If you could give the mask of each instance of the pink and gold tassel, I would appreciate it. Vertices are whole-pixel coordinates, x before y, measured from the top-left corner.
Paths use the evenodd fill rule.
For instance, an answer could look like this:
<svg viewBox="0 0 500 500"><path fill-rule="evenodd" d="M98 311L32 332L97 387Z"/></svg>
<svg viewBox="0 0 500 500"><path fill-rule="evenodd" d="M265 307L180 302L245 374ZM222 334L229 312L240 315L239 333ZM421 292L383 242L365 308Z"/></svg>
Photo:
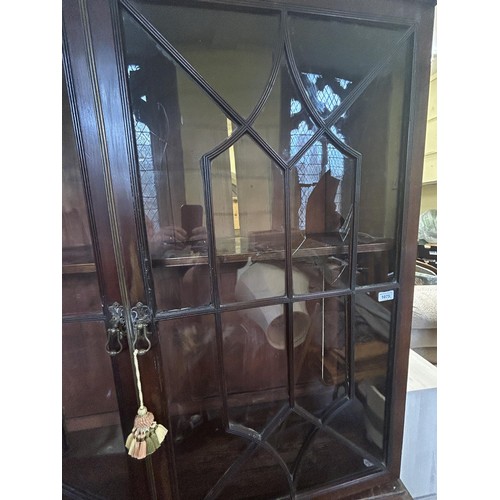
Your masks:
<svg viewBox="0 0 500 500"><path fill-rule="evenodd" d="M134 421L134 426L126 441L125 445L128 450L128 454L132 457L138 459L143 459L158 449L164 440L168 432L166 428L154 420L154 415L146 409L143 403L142 389L141 384L137 356L138 352L137 348L134 352L134 361L136 372L136 377L140 402L140 406Z"/></svg>

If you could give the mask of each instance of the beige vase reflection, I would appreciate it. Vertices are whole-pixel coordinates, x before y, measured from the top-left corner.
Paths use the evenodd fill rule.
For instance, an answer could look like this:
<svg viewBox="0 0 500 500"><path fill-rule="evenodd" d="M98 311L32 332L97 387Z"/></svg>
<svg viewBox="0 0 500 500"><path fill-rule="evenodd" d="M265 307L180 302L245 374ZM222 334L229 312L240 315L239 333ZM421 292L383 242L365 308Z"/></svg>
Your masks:
<svg viewBox="0 0 500 500"><path fill-rule="evenodd" d="M235 296L238 301L247 301L285 295L285 271L277 266L264 263L253 263L240 271L235 288ZM240 313L254 322L263 330L270 345L277 349L282 350L286 348L285 333L286 320L283 305L276 305L242 310ZM294 348L303 343L307 335L310 324L310 317L305 306L305 302L298 302L293 304L293 321L294 327L293 336ZM308 293L309 281L306 275L296 269L293 269L293 285L295 294L303 294Z"/></svg>

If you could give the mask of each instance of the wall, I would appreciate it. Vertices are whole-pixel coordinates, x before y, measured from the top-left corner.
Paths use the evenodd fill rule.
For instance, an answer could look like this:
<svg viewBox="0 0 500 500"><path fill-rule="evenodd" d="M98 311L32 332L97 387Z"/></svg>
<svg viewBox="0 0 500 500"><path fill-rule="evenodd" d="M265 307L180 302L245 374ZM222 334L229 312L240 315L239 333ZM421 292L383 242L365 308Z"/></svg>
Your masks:
<svg viewBox="0 0 500 500"><path fill-rule="evenodd" d="M429 94L427 130L425 147L424 166L422 182L422 190L420 214L430 209L437 209L437 55L434 53L431 66L431 74Z"/></svg>

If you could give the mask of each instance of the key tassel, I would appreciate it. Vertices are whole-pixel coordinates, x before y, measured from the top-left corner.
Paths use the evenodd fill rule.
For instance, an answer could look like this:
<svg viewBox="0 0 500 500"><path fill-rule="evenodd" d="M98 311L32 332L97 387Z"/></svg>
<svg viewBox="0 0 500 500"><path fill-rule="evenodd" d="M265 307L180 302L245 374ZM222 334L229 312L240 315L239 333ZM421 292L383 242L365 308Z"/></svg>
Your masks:
<svg viewBox="0 0 500 500"><path fill-rule="evenodd" d="M149 412L143 403L142 389L141 384L137 357L138 351L137 348L133 353L136 372L137 385L140 401L140 406L134 421L134 426L126 441L125 445L128 450L128 454L132 457L138 459L143 459L158 449L166 437L168 430L162 425L156 422L153 413Z"/></svg>
<svg viewBox="0 0 500 500"><path fill-rule="evenodd" d="M128 450L129 455L137 459L142 459L151 454L159 448L166 436L168 431L165 427L154 420L154 415L144 407L140 407L134 421L134 427L128 437L125 445Z"/></svg>

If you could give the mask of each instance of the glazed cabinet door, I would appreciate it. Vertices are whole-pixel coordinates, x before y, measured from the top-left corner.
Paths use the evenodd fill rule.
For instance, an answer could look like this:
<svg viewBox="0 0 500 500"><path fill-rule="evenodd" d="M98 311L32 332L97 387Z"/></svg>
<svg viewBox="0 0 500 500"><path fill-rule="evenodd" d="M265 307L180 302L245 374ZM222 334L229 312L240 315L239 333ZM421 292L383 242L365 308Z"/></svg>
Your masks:
<svg viewBox="0 0 500 500"><path fill-rule="evenodd" d="M122 498L128 498L128 467L123 445L123 432L119 409L119 398L114 378L112 358L107 354L106 349L118 351L125 341L117 337L111 339L107 347L106 317L103 313L101 289L97 273L95 248L92 244L92 233L85 193L85 189L72 121L66 82L63 81L62 123L63 127L63 169L62 173L63 185L62 214L63 229L62 254L62 309L63 315L62 338L62 396L63 418L63 453L62 462L63 494L71 498L90 493L109 494L110 478L115 475L122 478L117 486Z"/></svg>
<svg viewBox="0 0 500 500"><path fill-rule="evenodd" d="M86 157L81 156L77 144L82 135L75 132L68 92L69 86L65 75L63 79L62 120L63 139L62 158L63 195L62 200L62 378L63 446L62 466L63 498L103 498L134 498L131 480L135 464L128 463L122 436L131 421L125 417L127 405L135 400L134 392L121 391L117 381L122 378L129 381L129 387L134 387L130 363L118 355L127 345L126 333L119 319L123 314L116 273L116 267L110 239L106 242L107 225L104 217L96 217L91 208L107 211L106 198L93 197L93 208L88 201L89 180L82 167ZM96 235L96 227L100 229L99 240Z"/></svg>
<svg viewBox="0 0 500 500"><path fill-rule="evenodd" d="M62 164L62 314L62 387L63 433L62 477L64 498L104 498L109 499L168 498L168 472L157 474L165 479L157 488L154 482L153 467L166 467L160 462L153 466L150 460L131 460L123 443L133 427L138 402L131 346L145 348L134 332L134 313L143 297L142 275L136 244L133 197L130 193L130 175L128 171L127 148L113 140L120 126L115 109L120 108L115 76L117 71L115 52L107 37L112 36L108 2L68 2L63 4ZM148 385L161 401L161 391L153 384L158 378L155 373ZM144 377L148 375L148 366L144 366ZM108 88L114 89L106 96Z"/></svg>
<svg viewBox="0 0 500 500"><path fill-rule="evenodd" d="M183 499L306 498L334 491L339 498L398 476L400 458L416 234L419 165L423 155L423 120L430 49L433 9L424 2L328 2L208 1L68 0L64 2L66 71L75 133L67 131L68 156L64 198L67 298L65 345L68 408L64 415L69 434L114 428L106 453L94 446L90 470L79 475L97 474L98 461L108 458L122 490L104 489L93 492L103 498L176 498ZM169 430L164 444L143 461L128 457L123 444L138 405L131 353L138 345L144 403ZM138 335L133 323L137 306L148 312L147 327ZM113 330L115 301L123 314L123 322ZM72 462L66 470L78 476L79 462Z"/></svg>

